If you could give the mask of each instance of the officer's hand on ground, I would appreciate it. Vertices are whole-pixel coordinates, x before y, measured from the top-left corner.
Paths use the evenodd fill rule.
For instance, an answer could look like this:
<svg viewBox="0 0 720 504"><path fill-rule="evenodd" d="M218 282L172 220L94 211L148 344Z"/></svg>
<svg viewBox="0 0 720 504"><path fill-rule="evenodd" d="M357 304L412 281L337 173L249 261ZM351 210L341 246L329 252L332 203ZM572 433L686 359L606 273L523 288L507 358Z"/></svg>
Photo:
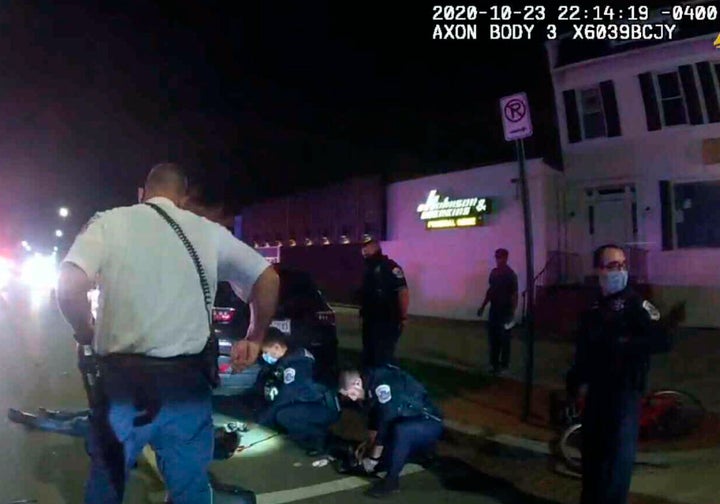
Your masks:
<svg viewBox="0 0 720 504"><path fill-rule="evenodd" d="M254 341L240 340L234 344L231 350L231 358L233 371L237 373L244 370L256 362L260 352L260 344Z"/></svg>

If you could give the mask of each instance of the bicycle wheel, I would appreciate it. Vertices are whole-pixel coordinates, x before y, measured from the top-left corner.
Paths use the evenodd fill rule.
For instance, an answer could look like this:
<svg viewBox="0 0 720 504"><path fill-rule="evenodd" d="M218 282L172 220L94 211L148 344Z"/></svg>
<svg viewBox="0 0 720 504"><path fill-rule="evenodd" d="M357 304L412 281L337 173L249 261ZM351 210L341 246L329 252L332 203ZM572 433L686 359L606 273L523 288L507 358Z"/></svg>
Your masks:
<svg viewBox="0 0 720 504"><path fill-rule="evenodd" d="M559 444L560 452L564 461L568 467L576 471L580 471L582 466L582 453L581 449L582 445L582 424L578 423L571 426L564 431L561 437Z"/></svg>
<svg viewBox="0 0 720 504"><path fill-rule="evenodd" d="M668 389L655 391L647 397L648 407L657 409L661 412L648 428L647 436L662 438L671 438L683 436L691 433L699 427L705 415L705 410L700 401L688 393L676 390Z"/></svg>

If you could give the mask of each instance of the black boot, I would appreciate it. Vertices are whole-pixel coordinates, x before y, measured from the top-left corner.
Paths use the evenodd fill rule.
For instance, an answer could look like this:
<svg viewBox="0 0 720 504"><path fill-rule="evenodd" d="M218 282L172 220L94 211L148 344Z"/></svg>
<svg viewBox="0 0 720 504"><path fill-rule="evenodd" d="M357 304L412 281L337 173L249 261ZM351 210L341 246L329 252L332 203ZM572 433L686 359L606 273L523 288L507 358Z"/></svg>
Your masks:
<svg viewBox="0 0 720 504"><path fill-rule="evenodd" d="M374 498L385 498L399 492L399 481L397 478L389 479L386 478L376 483L369 489L364 494L368 496Z"/></svg>

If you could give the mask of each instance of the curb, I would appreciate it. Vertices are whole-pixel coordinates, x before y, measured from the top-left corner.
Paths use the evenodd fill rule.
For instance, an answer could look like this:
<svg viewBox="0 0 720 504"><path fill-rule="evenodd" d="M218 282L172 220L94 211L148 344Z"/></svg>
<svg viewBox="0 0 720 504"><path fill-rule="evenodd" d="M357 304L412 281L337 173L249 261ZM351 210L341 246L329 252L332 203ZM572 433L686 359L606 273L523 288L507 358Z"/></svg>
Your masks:
<svg viewBox="0 0 720 504"><path fill-rule="evenodd" d="M451 420L445 420L444 425L446 429L466 435L477 437L511 448L529 452L537 455L550 456L554 455L549 442L543 442L509 434L493 434L485 428L464 424ZM720 446L712 448L693 450L665 452L637 452L636 459L637 464L661 467L667 467L673 465L694 464L705 461L717 461L720 457Z"/></svg>

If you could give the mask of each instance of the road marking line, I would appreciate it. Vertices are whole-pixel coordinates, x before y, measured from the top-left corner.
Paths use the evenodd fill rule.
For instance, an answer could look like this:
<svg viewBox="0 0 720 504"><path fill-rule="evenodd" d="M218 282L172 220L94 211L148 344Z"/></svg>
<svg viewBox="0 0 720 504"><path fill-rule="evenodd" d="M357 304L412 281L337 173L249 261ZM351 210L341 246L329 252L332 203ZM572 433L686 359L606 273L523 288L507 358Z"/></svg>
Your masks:
<svg viewBox="0 0 720 504"><path fill-rule="evenodd" d="M362 478L353 476L318 484L287 490L271 492L257 495L257 504L284 504L302 500L355 489L370 485L372 481ZM400 476L404 476L421 472L424 470L420 465L408 464L402 472Z"/></svg>

